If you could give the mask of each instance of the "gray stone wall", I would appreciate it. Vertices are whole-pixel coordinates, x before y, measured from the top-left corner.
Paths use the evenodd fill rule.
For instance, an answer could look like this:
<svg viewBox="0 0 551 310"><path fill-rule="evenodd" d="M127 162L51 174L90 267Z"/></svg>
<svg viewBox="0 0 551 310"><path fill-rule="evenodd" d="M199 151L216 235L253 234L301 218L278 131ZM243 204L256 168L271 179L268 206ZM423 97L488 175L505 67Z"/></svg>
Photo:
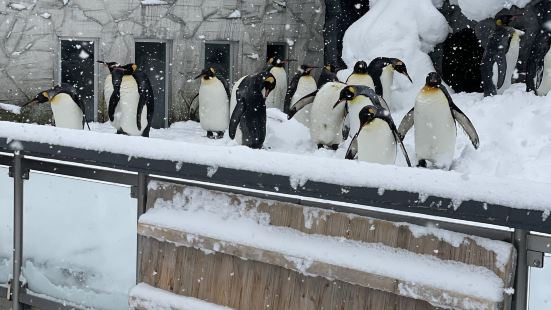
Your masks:
<svg viewBox="0 0 551 310"><path fill-rule="evenodd" d="M146 39L167 40L171 48L171 120L186 119L188 111L185 103L197 92L198 82L189 80L203 68L204 41L230 41L235 52L232 79L237 80L240 76L258 71L265 65L267 42L290 42L289 57L299 61L290 67L293 72L299 63L322 65L323 57L323 43L324 5L322 0L167 0L165 5L142 5L140 0L0 0L0 102L21 103L32 97L40 90L48 88L59 82L59 38L84 38L97 40L99 49L96 59L126 63L134 61L134 39ZM99 102L103 102L103 81L108 70L100 68L97 76ZM241 18L227 17L236 10L240 10Z"/></svg>

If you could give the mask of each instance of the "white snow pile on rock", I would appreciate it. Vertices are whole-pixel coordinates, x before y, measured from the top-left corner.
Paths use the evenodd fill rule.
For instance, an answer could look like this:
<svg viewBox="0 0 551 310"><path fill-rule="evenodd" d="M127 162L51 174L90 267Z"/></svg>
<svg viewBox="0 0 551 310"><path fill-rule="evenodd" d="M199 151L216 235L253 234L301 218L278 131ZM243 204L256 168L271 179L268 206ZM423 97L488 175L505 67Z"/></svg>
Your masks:
<svg viewBox="0 0 551 310"><path fill-rule="evenodd" d="M7 111L14 114L20 114L21 112L21 107L16 105L3 103L0 103L0 109Z"/></svg>
<svg viewBox="0 0 551 310"><path fill-rule="evenodd" d="M478 21L488 18L494 17L500 10L505 9L510 9L514 5L520 8L526 7L525 6L532 1L530 0L451 0L450 3L458 5L461 9L462 13L468 18L473 20Z"/></svg>

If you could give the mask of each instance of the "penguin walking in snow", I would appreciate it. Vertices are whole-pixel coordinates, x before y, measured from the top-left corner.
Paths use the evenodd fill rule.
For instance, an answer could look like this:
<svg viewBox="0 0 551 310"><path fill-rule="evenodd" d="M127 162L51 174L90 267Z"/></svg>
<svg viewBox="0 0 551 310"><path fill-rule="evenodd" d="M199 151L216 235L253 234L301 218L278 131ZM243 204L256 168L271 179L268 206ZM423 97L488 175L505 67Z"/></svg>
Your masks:
<svg viewBox="0 0 551 310"><path fill-rule="evenodd" d="M379 106L374 106L370 105L362 108L359 114L360 128L355 134L347 151L346 155L346 159L356 159L363 161L380 164L391 165L395 163L397 150L397 144L399 144L408 166L411 167L411 162L393 121L390 115L389 111Z"/></svg>
<svg viewBox="0 0 551 310"><path fill-rule="evenodd" d="M371 61L368 67L368 72L372 79L374 84L374 89L377 94L382 97L389 106L393 106L390 102L391 92L391 87L393 83L394 73L395 71L402 74L409 79L412 84L413 82L407 71L405 63L399 59L395 58L378 57Z"/></svg>
<svg viewBox="0 0 551 310"><path fill-rule="evenodd" d="M298 71L293 78L287 90L285 99L284 104L284 112L288 113L291 106L295 104L299 100L305 96L317 90L318 88L315 80L312 74L312 70L318 67L307 65L301 65ZM295 118L303 124L308 127L310 120L310 107L306 107L294 116Z"/></svg>
<svg viewBox="0 0 551 310"><path fill-rule="evenodd" d="M542 29L536 37L532 45L530 55L528 58L526 82L527 91L529 92L533 91L539 96L545 96L551 89L551 31L547 29Z"/></svg>
<svg viewBox="0 0 551 310"><path fill-rule="evenodd" d="M276 79L270 72L263 72L258 74L244 77L238 81L232 90L232 95L235 94L235 99L231 98L235 105L230 119L229 130L230 139L235 139L239 127L241 134L241 144L254 149L258 149L262 148L266 134L266 99L276 86Z"/></svg>
<svg viewBox="0 0 551 310"><path fill-rule="evenodd" d="M328 64L323 67L317 82L318 88L322 88L326 83L331 82L338 82L337 73L336 75L337 69L333 64Z"/></svg>
<svg viewBox="0 0 551 310"><path fill-rule="evenodd" d="M482 84L484 91L484 96L492 96L498 94L502 94L504 90L510 87L512 78L519 55L520 41L520 36L524 33L508 25L518 17L514 15L503 14L496 16L495 21L496 28L491 34L485 50L481 64L481 72Z"/></svg>
<svg viewBox="0 0 551 310"><path fill-rule="evenodd" d="M30 101L24 104L24 106L35 103L42 103L49 102L53 113L55 125L57 127L84 130L84 123L88 124L88 129L91 130L85 117L85 107L81 100L75 88L71 84L63 83L48 90L39 93Z"/></svg>
<svg viewBox="0 0 551 310"><path fill-rule="evenodd" d="M226 80L221 76L216 74L215 69L211 67L202 71L195 79L201 78L201 85L199 91L199 107L200 123L202 128L207 131L207 137L212 139L215 138L213 132L216 132L216 138L222 138L229 125L229 115L230 111L229 101L230 95L229 86Z"/></svg>
<svg viewBox="0 0 551 310"><path fill-rule="evenodd" d="M362 85L349 85L341 90L339 101L335 103L335 107L341 103L346 101L346 109L348 113L347 117L349 121L350 130L349 133L352 138L356 132L358 132L361 126L359 115L360 111L366 106L373 105L380 107L389 111L388 107L383 98L376 94L372 88Z"/></svg>
<svg viewBox="0 0 551 310"><path fill-rule="evenodd" d="M276 108L284 112L284 103L287 90L288 81L287 80L287 73L285 70L285 65L290 60L283 60L276 56L268 60L268 65L265 70L272 74L276 81L276 85L274 90L270 94L266 100L266 108Z"/></svg>
<svg viewBox="0 0 551 310"><path fill-rule="evenodd" d="M467 134L476 150L479 146L479 137L473 125L469 119L454 103L446 88L441 83L441 79L436 72L430 72L426 79L426 85L422 88L417 97L413 108L406 114L399 127L398 132L403 139L411 127L415 124L415 151L419 167L427 167L429 162L437 168L449 169L453 161L456 141L456 121L460 124Z"/></svg>
<svg viewBox="0 0 551 310"><path fill-rule="evenodd" d="M309 126L311 138L318 148L328 147L334 150L338 149L339 145L343 140L342 128L345 115L345 105L341 104L335 106L335 102L339 102L341 90L348 85L340 82L327 82L316 91L304 97L295 103L291 108L288 114L290 120L298 111L311 104L310 117L310 126Z"/></svg>
<svg viewBox="0 0 551 310"><path fill-rule="evenodd" d="M107 66L110 72L105 81L104 90L105 100L109 102L108 107L108 115L112 126L116 129L118 134L122 134L148 137L153 117L154 109L154 103L153 90L150 81L145 72L138 70L138 66L134 64L121 65L117 63L97 61Z"/></svg>

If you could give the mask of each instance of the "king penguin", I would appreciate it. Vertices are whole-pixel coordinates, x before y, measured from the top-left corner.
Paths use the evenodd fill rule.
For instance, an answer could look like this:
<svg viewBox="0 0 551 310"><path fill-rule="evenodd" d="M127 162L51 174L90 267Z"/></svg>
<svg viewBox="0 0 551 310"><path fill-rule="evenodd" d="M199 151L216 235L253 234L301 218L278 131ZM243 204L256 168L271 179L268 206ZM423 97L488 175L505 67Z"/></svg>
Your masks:
<svg viewBox="0 0 551 310"><path fill-rule="evenodd" d="M545 28L544 28L537 35L533 43L529 57L528 56L526 83L527 91L534 91L539 96L545 96L551 89L551 31Z"/></svg>
<svg viewBox="0 0 551 310"><path fill-rule="evenodd" d="M365 61L361 60L361 61L356 62L353 69L353 73L349 76L346 82L349 85L361 85L370 87L375 88L374 82L368 71L368 66Z"/></svg>
<svg viewBox="0 0 551 310"><path fill-rule="evenodd" d="M108 115L112 125L116 129L118 134L122 134L148 137L154 112L154 103L153 90L150 81L145 72L138 70L138 66L132 63L123 66L118 63L98 61L107 66L110 72L105 81L104 90L105 101L108 101Z"/></svg>
<svg viewBox="0 0 551 310"><path fill-rule="evenodd" d="M317 90L317 84L312 74L312 70L318 67L307 65L301 65L292 80L287 90L284 103L284 112L288 113L291 106L295 104L299 100L305 96ZM310 107L306 107L294 116L296 119L303 124L308 127L310 122Z"/></svg>
<svg viewBox="0 0 551 310"><path fill-rule="evenodd" d="M401 138L398 133L395 124L390 115L389 111L379 106L372 106L371 105L362 108L359 114L360 128L355 134L347 151L346 155L346 159L356 159L363 161L387 165L391 165L396 162L397 144L399 144L408 166L411 167L411 163L408 155Z"/></svg>
<svg viewBox="0 0 551 310"><path fill-rule="evenodd" d="M337 73L337 69L334 65L330 64L328 64L323 67L317 82L318 88L322 89L322 86L329 82L338 82Z"/></svg>
<svg viewBox="0 0 551 310"><path fill-rule="evenodd" d="M276 79L270 72L262 72L255 75L245 76L236 84L232 90L232 96L235 92L235 100L232 98L235 103L230 119L229 130L230 139L235 139L237 130L240 129L241 135L241 144L254 149L258 149L262 148L266 134L266 99L276 86Z"/></svg>
<svg viewBox="0 0 551 310"><path fill-rule="evenodd" d="M63 83L36 95L35 98L23 105L24 106L35 103L42 103L49 102L53 113L55 125L57 127L63 128L78 129L83 130L85 121L88 126L88 129L90 129L85 117L85 107L81 100L75 88L71 84Z"/></svg>
<svg viewBox="0 0 551 310"><path fill-rule="evenodd" d="M345 115L345 105L341 104L334 107L335 103L339 101L341 90L348 85L340 82L327 82L316 91L304 97L295 103L291 108L288 115L289 120L299 111L311 103L310 120L310 126L309 126L311 138L318 148L328 147L334 150L338 149L340 143L343 141L342 128Z"/></svg>
<svg viewBox="0 0 551 310"><path fill-rule="evenodd" d="M211 67L202 71L195 79L201 78L201 85L199 91L199 111L201 127L207 132L207 137L213 139L214 135L213 132L216 132L216 138L222 138L229 125L229 101L230 95L229 86L226 80L221 76L216 74L216 70Z"/></svg>
<svg viewBox="0 0 551 310"><path fill-rule="evenodd" d="M393 81L395 71L402 74L409 79L412 84L413 82L407 71L405 63L399 59L395 58L378 57L371 61L368 67L368 72L372 79L374 84L374 89L377 94L382 97L389 106L393 106L390 101Z"/></svg>
<svg viewBox="0 0 551 310"><path fill-rule="evenodd" d="M467 134L476 150L479 146L479 137L472 123L469 119L454 103L446 88L442 84L440 76L435 72L430 72L426 79L426 84L421 90L416 98L415 105L404 117L398 129L401 138L403 139L411 127L415 124L415 151L419 167L427 167L429 163L438 168L444 169L448 170L451 166L454 156L456 140L456 122L459 123Z"/></svg>
<svg viewBox="0 0 551 310"><path fill-rule="evenodd" d="M276 108L284 112L284 102L286 94L287 88L287 73L285 70L285 65L289 60L283 60L276 56L268 60L268 66L266 67L266 71L270 72L274 77L276 81L276 88L271 92L269 96L266 100L266 108Z"/></svg>
<svg viewBox="0 0 551 310"><path fill-rule="evenodd" d="M492 96L498 94L502 94L504 90L510 87L512 78L519 55L520 41L520 37L524 33L508 25L518 17L515 15L504 14L496 16L495 21L496 28L490 35L483 57L481 64L481 72L482 84L484 91L484 96Z"/></svg>

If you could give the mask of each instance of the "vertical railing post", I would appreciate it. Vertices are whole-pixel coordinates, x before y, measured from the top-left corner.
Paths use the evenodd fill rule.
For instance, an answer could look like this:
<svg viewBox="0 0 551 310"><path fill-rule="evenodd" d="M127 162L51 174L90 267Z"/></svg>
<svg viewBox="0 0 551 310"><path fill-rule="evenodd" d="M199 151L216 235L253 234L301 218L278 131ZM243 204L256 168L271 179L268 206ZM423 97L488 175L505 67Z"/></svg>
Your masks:
<svg viewBox="0 0 551 310"><path fill-rule="evenodd" d="M528 287L528 277L529 267L527 261L527 238L528 232L523 229L514 229L513 239L514 245L517 250L517 261L515 278L513 302L513 310L526 310L528 298L527 299Z"/></svg>
<svg viewBox="0 0 551 310"><path fill-rule="evenodd" d="M137 220L139 220L140 216L145 213L146 209L147 199L147 191L148 175L143 172L138 172L138 179L136 195L137 201ZM137 235L137 240L136 273L136 282L140 281L139 280L140 260L140 242L139 235Z"/></svg>
<svg viewBox="0 0 551 310"><path fill-rule="evenodd" d="M14 214L13 237L13 278L11 282L12 300L12 310L18 310L23 309L23 305L19 302L20 298L21 286L20 279L23 254L23 187L24 177L23 156L17 150L14 154L13 162L13 166L14 198Z"/></svg>

